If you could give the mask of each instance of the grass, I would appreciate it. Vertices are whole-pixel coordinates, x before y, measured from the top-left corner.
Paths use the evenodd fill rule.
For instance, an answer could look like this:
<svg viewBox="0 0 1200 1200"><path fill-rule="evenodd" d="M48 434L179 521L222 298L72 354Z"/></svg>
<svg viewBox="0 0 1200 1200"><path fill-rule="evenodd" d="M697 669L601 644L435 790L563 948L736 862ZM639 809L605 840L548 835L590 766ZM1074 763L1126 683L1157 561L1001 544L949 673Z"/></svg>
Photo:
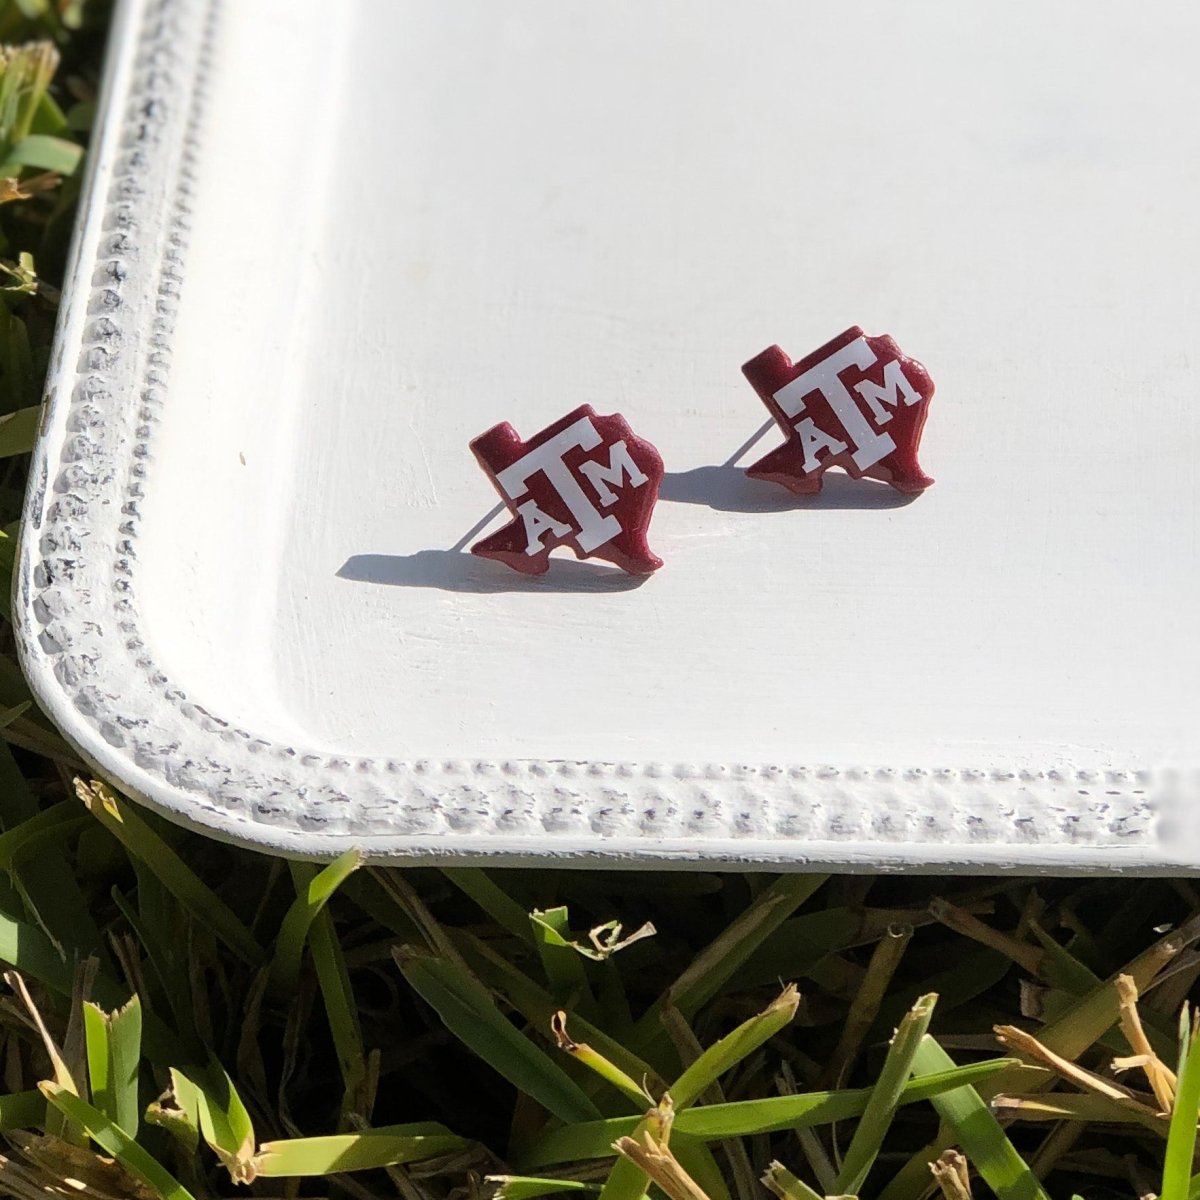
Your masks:
<svg viewBox="0 0 1200 1200"><path fill-rule="evenodd" d="M0 961L0 1194L18 1197L402 1196L406 1200L523 1199L579 1191L608 1200L741 1200L856 1195L887 1200L1140 1196L1195 1200L1200 1041L1187 1002L1200 972L1200 895L1185 881L905 878L367 868L352 854L322 869L239 851L166 825L93 780L30 701L4 624L0 649ZM106 7L74 0L0 1L0 281L0 567L8 575L95 92Z"/></svg>

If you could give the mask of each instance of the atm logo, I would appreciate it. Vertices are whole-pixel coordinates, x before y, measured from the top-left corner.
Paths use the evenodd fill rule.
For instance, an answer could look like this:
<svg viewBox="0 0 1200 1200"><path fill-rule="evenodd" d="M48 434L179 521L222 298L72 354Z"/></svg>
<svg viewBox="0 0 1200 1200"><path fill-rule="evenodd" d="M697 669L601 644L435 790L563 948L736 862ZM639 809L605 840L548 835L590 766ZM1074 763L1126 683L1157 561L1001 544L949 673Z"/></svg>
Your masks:
<svg viewBox="0 0 1200 1200"><path fill-rule="evenodd" d="M472 450L514 518L508 525L471 547L472 554L496 559L521 572L540 575L548 569L550 551L561 544L570 547L579 558L605 559L631 574L648 574L663 564L648 546L647 529L663 476L663 461L654 447L637 437L621 415L598 416L590 405L583 405L525 442L507 421L494 427L471 442Z"/></svg>
<svg viewBox="0 0 1200 1200"><path fill-rule="evenodd" d="M823 474L829 467L838 466L856 478L867 477L884 481L903 493L919 493L934 482L918 465L917 450L935 385L922 364L903 355L894 340L887 336L869 337L856 325L795 364L779 346L771 346L741 368L786 436L786 442L747 469L749 476L777 482L799 495L820 492Z"/></svg>

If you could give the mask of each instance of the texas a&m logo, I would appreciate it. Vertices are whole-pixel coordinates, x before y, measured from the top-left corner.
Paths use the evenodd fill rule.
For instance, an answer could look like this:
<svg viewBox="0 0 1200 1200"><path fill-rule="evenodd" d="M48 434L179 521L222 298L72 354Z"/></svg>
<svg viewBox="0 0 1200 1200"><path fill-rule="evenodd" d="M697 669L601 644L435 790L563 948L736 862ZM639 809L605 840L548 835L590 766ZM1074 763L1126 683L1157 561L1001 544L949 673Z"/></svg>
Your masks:
<svg viewBox="0 0 1200 1200"><path fill-rule="evenodd" d="M823 472L834 465L856 478L868 477L886 482L903 493L919 493L934 482L917 464L917 448L935 386L923 365L903 355L890 336L868 337L856 325L795 364L778 346L772 346L744 365L743 372L788 438L786 442L747 469L749 476L779 483L800 495L820 492Z"/></svg>
<svg viewBox="0 0 1200 1200"><path fill-rule="evenodd" d="M663 476L663 461L653 446L637 437L621 415L597 416L590 405L582 405L525 443L507 421L494 427L470 442L472 451L515 518L507 526L472 546L472 554L496 559L521 572L540 575L548 569L550 550L568 544L579 558L602 558L633 574L649 574L663 564L648 546L647 529Z"/></svg>

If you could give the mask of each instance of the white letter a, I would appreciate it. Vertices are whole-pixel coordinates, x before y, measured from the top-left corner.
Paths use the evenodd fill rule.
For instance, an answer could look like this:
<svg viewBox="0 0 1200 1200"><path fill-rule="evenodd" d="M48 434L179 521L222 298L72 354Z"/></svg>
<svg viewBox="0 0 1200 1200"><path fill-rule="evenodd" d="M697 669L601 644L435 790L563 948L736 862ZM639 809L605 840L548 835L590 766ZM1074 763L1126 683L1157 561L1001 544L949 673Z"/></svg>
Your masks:
<svg viewBox="0 0 1200 1200"><path fill-rule="evenodd" d="M818 428L812 418L806 417L795 425L804 452L803 469L806 474L816 469L819 465L816 455L819 450L828 448L831 457L847 450L847 445Z"/></svg>
<svg viewBox="0 0 1200 1200"><path fill-rule="evenodd" d="M573 533L570 526L557 521L547 514L531 499L516 508L523 521L527 537L526 555L534 555L543 549L542 538L548 532L559 538L565 537Z"/></svg>

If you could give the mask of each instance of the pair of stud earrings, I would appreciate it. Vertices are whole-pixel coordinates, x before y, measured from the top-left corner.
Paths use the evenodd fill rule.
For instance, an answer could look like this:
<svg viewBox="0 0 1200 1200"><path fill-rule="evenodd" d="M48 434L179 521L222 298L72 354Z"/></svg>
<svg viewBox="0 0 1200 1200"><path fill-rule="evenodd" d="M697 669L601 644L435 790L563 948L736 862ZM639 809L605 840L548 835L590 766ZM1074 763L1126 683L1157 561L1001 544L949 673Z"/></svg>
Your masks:
<svg viewBox="0 0 1200 1200"><path fill-rule="evenodd" d="M473 554L499 561L525 574L539 575L548 570L551 549L568 545L579 558L602 558L631 574L646 575L663 565L648 544L648 528L665 469L657 448L637 436L622 415L600 416L584 404L525 441L507 421L492 427L469 444L512 516L511 523L470 547ZM802 496L820 492L824 471L836 465L855 478L875 478L907 494L920 493L933 482L918 466L917 448L935 386L922 364L904 355L890 336L869 337L856 325L797 362L773 345L746 363L741 370L785 435L783 444L746 469L749 476L777 483Z"/></svg>

